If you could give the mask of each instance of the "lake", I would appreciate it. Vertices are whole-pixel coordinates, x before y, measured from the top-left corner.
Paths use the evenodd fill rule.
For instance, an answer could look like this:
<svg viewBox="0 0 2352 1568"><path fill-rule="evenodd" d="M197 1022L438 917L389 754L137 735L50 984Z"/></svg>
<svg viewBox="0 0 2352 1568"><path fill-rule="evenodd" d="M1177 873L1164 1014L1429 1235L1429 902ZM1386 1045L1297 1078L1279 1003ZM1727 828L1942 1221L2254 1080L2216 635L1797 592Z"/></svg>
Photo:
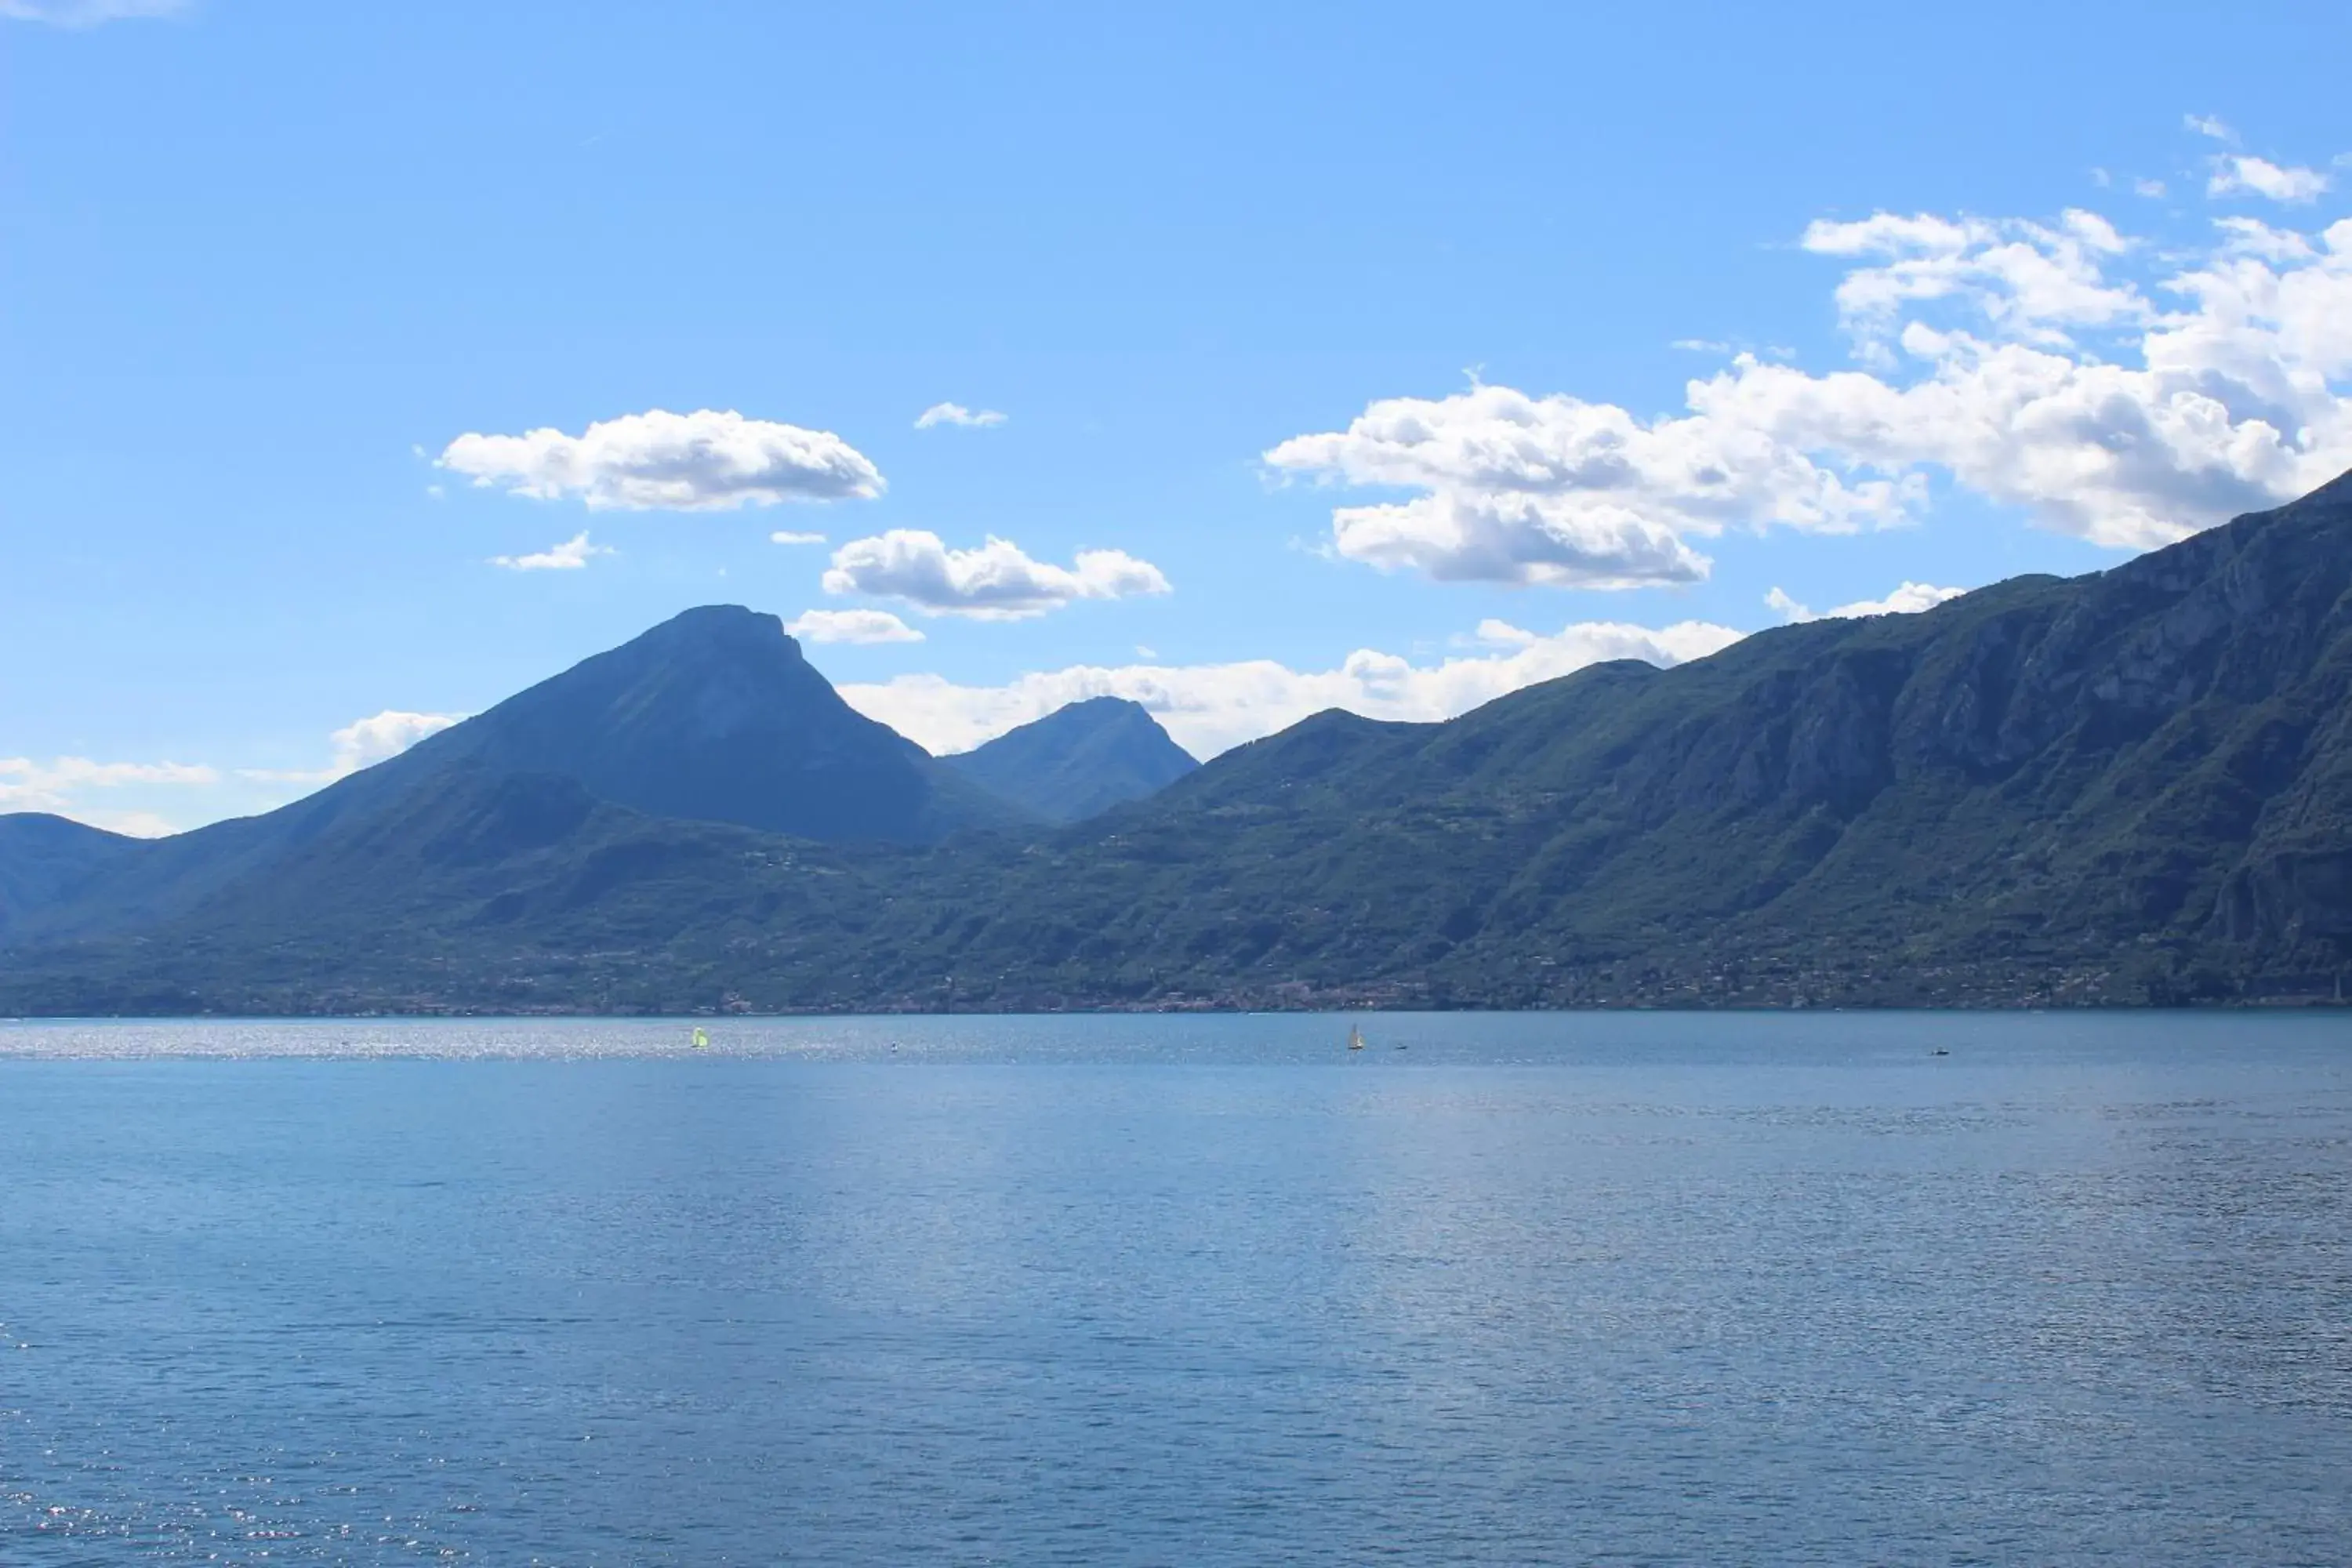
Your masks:
<svg viewBox="0 0 2352 1568"><path fill-rule="evenodd" d="M0 1559L11 1563L2343 1563L2352 1544L2352 1024L2323 1015L1365 1015L1360 1054L1331 1016L709 1020L705 1052L681 1020L0 1024Z"/></svg>

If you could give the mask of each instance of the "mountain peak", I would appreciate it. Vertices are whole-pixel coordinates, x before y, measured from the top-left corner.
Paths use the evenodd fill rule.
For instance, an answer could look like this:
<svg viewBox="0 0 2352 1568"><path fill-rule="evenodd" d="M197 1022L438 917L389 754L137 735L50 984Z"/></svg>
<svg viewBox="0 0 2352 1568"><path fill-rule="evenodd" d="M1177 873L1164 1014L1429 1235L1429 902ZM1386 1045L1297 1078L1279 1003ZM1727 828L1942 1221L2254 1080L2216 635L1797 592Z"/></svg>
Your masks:
<svg viewBox="0 0 2352 1568"><path fill-rule="evenodd" d="M1008 802L1053 822L1074 822L1155 793L1199 766L1198 762L1178 746L1141 704L1112 695L1073 702L965 753L943 759L945 764Z"/></svg>
<svg viewBox="0 0 2352 1568"><path fill-rule="evenodd" d="M756 611L741 605L718 604L689 607L654 626L640 637L696 635L705 637L769 635L793 641L784 632L781 617L772 613Z"/></svg>
<svg viewBox="0 0 2352 1568"><path fill-rule="evenodd" d="M696 647L731 650L746 656L780 656L788 663L803 663L804 656L799 642L785 632L781 616L736 605L708 605L686 609L647 629L622 647L643 646L649 649L677 649Z"/></svg>
<svg viewBox="0 0 2352 1568"><path fill-rule="evenodd" d="M499 773L545 773L571 778L597 797L658 816L725 822L824 840L928 840L960 826L1002 821L1009 815L889 728L852 710L806 658L778 616L736 605L690 608L427 741L386 768L418 774L467 763Z"/></svg>

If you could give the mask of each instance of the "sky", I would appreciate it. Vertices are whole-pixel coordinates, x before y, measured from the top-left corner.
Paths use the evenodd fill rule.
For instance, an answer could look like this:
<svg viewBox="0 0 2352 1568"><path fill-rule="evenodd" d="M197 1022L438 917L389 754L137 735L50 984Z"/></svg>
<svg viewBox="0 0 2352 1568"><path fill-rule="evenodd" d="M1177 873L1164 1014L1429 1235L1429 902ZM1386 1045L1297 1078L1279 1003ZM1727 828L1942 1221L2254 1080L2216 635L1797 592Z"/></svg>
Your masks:
<svg viewBox="0 0 2352 1568"><path fill-rule="evenodd" d="M52 810L129 833L168 833L290 800L697 604L740 603L779 615L852 703L944 753L1092 694L1133 696L1204 758L1328 707L1433 721L1603 658L1678 662L1806 616L1906 612L2016 574L2094 572L2352 468L2352 121L2339 90L2352 12L2325 5L1620 5L860 4L0 0L0 810Z"/></svg>

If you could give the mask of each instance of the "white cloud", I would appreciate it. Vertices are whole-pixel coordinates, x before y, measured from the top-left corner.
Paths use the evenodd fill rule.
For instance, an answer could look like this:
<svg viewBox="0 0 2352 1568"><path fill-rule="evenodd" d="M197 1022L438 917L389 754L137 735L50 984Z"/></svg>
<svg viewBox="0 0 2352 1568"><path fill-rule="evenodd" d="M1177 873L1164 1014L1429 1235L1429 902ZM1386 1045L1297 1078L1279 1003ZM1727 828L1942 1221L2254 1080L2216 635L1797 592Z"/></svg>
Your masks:
<svg viewBox="0 0 2352 1568"><path fill-rule="evenodd" d="M68 28L93 26L111 20L171 16L185 9L189 0L0 0L0 18L44 23Z"/></svg>
<svg viewBox="0 0 2352 1568"><path fill-rule="evenodd" d="M2237 139L2235 131L2217 116L2202 116L2192 113L2183 116L2186 128L2197 133L2225 143L2234 143Z"/></svg>
<svg viewBox="0 0 2352 1568"><path fill-rule="evenodd" d="M1402 502L1336 509L1333 514L1334 545L1340 555L1384 568L1410 567L1440 580L1542 584L1585 588L1623 588L1695 582L1706 576L1710 562L1683 542L1671 525L1653 521L1633 508L1536 495L1447 490Z"/></svg>
<svg viewBox="0 0 2352 1568"><path fill-rule="evenodd" d="M1008 416L1002 412L992 410L975 411L952 402L941 402L926 409L917 417L914 427L919 430L944 425L971 427L986 427L1004 424Z"/></svg>
<svg viewBox="0 0 2352 1568"><path fill-rule="evenodd" d="M85 757L59 756L44 765L26 757L0 758L0 802L13 810L42 809L17 804L28 800L52 797L74 789L92 787L108 788L133 784L211 784L220 781L217 771L208 766L165 762L158 763L100 763Z"/></svg>
<svg viewBox="0 0 2352 1568"><path fill-rule="evenodd" d="M657 409L592 424L577 437L546 427L518 436L466 434L448 444L438 465L471 478L478 487L500 485L514 493L545 500L579 494L591 509L717 510L790 501L872 498L886 489L881 474L866 458L832 433L746 417L737 412L704 410L682 416Z"/></svg>
<svg viewBox="0 0 2352 1568"><path fill-rule="evenodd" d="M1789 622L1797 622L1919 613L1959 596L1969 590L1906 581L1883 599L1860 601L1815 613L1775 585L1765 596L1766 605Z"/></svg>
<svg viewBox="0 0 2352 1568"><path fill-rule="evenodd" d="M102 763L83 757L59 756L43 764L26 757L0 758L0 813L43 812L70 816L93 826L138 837L159 837L176 830L160 814L145 810L116 810L87 805L80 797L84 792L152 786L172 788L218 784L221 774L210 766L170 763Z"/></svg>
<svg viewBox="0 0 2352 1568"><path fill-rule="evenodd" d="M2331 186L2327 174L2306 167L2279 165L2263 158L2247 155L2228 155L2214 160L2206 192L2211 197L2245 192L2285 204L2304 204L2313 202Z"/></svg>
<svg viewBox="0 0 2352 1568"><path fill-rule="evenodd" d="M1479 645L1493 647L1517 648L1529 647L1541 640L1539 635L1518 627L1496 618L1489 617L1479 622L1470 640Z"/></svg>
<svg viewBox="0 0 2352 1568"><path fill-rule="evenodd" d="M339 777L399 754L421 741L466 719L467 714L430 713L387 710L337 730L330 737L334 754L332 776Z"/></svg>
<svg viewBox="0 0 2352 1568"><path fill-rule="evenodd" d="M2071 330L2141 319L2148 308L2135 288L2108 282L2104 266L2130 246L2104 217L2074 208L2055 226L2024 221L1880 213L1864 221L1811 223L1801 237L1802 248L1820 255L1875 260L1847 274L1833 296L1843 321L1873 348L1885 344L1907 305L1951 300L1975 308L2000 335L2061 348L2071 343Z"/></svg>
<svg viewBox="0 0 2352 1568"><path fill-rule="evenodd" d="M218 817L274 807L295 795L330 783L404 751L419 741L460 721L464 715L386 710L334 731L330 737L331 764L316 770L236 769L230 777L213 766L169 762L152 763L105 763L68 755L41 763L26 757L0 758L0 812L50 812L112 831L141 837L165 836ZM147 800L178 803L169 814L139 804ZM129 805L108 804L125 795L133 797Z"/></svg>
<svg viewBox="0 0 2352 1568"><path fill-rule="evenodd" d="M818 644L868 644L919 642L925 640L924 634L888 612L870 609L829 610L811 608L783 627L790 635Z"/></svg>
<svg viewBox="0 0 2352 1568"><path fill-rule="evenodd" d="M894 530L881 535L849 542L835 552L822 584L828 594L857 593L900 599L927 613L988 620L1030 619L1080 599L1109 599L1171 592L1169 582L1156 566L1116 550L1079 551L1070 568L1034 561L1012 542L992 536L978 549L954 550L927 531Z"/></svg>
<svg viewBox="0 0 2352 1568"><path fill-rule="evenodd" d="M616 554L612 548L592 544L585 531L542 552L517 556L498 556L490 558L490 563L503 568L520 571L583 569L591 556Z"/></svg>
<svg viewBox="0 0 2352 1568"><path fill-rule="evenodd" d="M331 761L325 768L306 770L239 768L238 776L257 782L319 785L332 783L360 770L400 754L423 740L464 721L468 715L386 710L331 732Z"/></svg>
<svg viewBox="0 0 2352 1568"><path fill-rule="evenodd" d="M2168 194L2168 186L2163 180L2149 178L2136 178L2132 183L2132 188L2137 195L2149 198L2164 198Z"/></svg>
<svg viewBox="0 0 2352 1568"><path fill-rule="evenodd" d="M1708 570L1695 543L1731 528L1841 531L1906 521L1927 503L1933 478L2025 512L2038 525L2117 549L2147 549L2315 488L2352 465L2352 220L2305 234L2232 218L2195 253L2141 245L2096 215L2075 210L2051 223L1891 214L1808 227L1804 248L1848 263L1834 293L1862 365L1821 374L1742 354L1716 374L1686 384L1684 411L1647 421L1619 406L1481 384L1446 397L1378 400L1343 430L1293 437L1265 455L1277 474L1416 492L1408 499L1335 507L1329 542L1336 555L1441 579L1614 587L1690 582Z"/></svg>
<svg viewBox="0 0 2352 1568"><path fill-rule="evenodd" d="M828 542L824 533L784 531L772 531L769 537L772 543L787 546L821 545Z"/></svg>
<svg viewBox="0 0 2352 1568"><path fill-rule="evenodd" d="M1268 659L1195 666L1077 667L1025 675L1004 686L960 686L936 675L904 676L885 683L844 685L841 693L854 706L940 754L964 751L1072 702L1099 696L1125 697L1145 706L1185 749L1203 758L1286 727L1317 711L1338 707L1377 719L1432 721L1455 716L1510 691L1605 660L1633 658L1665 666L1717 652L1742 636L1732 628L1687 621L1658 629L1603 623L1575 624L1548 637L1500 626L1508 651L1417 666L1401 657L1367 648L1352 653L1335 669L1299 671Z"/></svg>
<svg viewBox="0 0 2352 1568"><path fill-rule="evenodd" d="M1407 501L1336 509L1332 542L1339 555L1384 567L1412 567L1435 578L1610 588L1691 582L1706 576L1709 563L1685 542L1685 533L1712 534L1729 523L1766 519L1831 531L1900 517L1904 499L1895 484L1870 479L1850 484L1796 450L1696 417L1645 424L1622 408L1558 395L1538 398L1505 386L1479 385L1441 399L1396 398L1375 402L1344 431L1293 437L1265 454L1273 468L1328 482L1416 489L1426 493Z"/></svg>
<svg viewBox="0 0 2352 1568"><path fill-rule="evenodd" d="M82 810L73 814L74 819L94 827L136 838L157 838L169 837L184 829L160 813L150 810Z"/></svg>

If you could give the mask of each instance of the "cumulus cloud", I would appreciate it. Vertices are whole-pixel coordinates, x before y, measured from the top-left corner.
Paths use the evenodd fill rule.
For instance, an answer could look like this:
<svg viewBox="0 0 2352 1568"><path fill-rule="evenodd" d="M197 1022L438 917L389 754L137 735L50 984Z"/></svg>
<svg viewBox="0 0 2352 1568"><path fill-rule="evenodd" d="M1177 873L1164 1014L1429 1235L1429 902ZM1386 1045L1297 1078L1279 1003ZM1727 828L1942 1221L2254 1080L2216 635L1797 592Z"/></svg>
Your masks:
<svg viewBox="0 0 2352 1568"><path fill-rule="evenodd" d="M1482 384L1441 399L1402 397L1375 402L1343 431L1293 437L1264 455L1274 470L1333 483L1414 489L1425 492L1409 500L1336 509L1331 543L1339 555L1384 567L1412 567L1437 579L1604 587L1686 583L1705 577L1709 563L1684 540L1763 514L1801 528L1847 530L1901 515L1899 488L1881 479L1851 484L1791 448L1770 450L1762 442L1696 417L1646 424L1622 408L1559 395L1536 397L1505 386Z"/></svg>
<svg viewBox="0 0 2352 1568"><path fill-rule="evenodd" d="M1959 596L1969 590L1906 581L1883 599L1860 601L1816 613L1776 585L1765 595L1765 603L1786 621L1796 623L1823 619L1857 618L1888 615L1919 613Z"/></svg>
<svg viewBox="0 0 2352 1568"><path fill-rule="evenodd" d="M0 18L43 23L68 28L93 26L112 20L168 16L185 10L189 0L0 0Z"/></svg>
<svg viewBox="0 0 2352 1568"><path fill-rule="evenodd" d="M592 510L719 510L791 501L873 498L886 489L883 478L871 461L835 434L707 409L682 416L658 409L592 424L577 437L549 427L517 436L465 434L447 445L437 465L470 478L478 487L501 486L513 493L545 500L579 495Z"/></svg>
<svg viewBox="0 0 2352 1568"><path fill-rule="evenodd" d="M1698 581L1706 576L1711 563L1683 542L1672 527L1625 506L1566 503L1547 496L1449 491L1396 503L1336 509L1333 514L1334 547L1340 555L1384 568L1414 568L1437 580L1522 583L1594 588L1622 588Z"/></svg>
<svg viewBox="0 0 2352 1568"><path fill-rule="evenodd" d="M2284 166L2256 156L2229 155L2216 159L2208 180L2207 194L2211 196L2247 193L2286 204L2306 204L2314 201L2330 187L2329 176L2316 170L2297 166Z"/></svg>
<svg viewBox="0 0 2352 1568"><path fill-rule="evenodd" d="M1479 645L1493 647L1517 648L1529 647L1541 639L1539 635L1518 627L1497 618L1489 617L1479 622L1470 640Z"/></svg>
<svg viewBox="0 0 2352 1568"><path fill-rule="evenodd" d="M894 530L880 535L849 542L835 552L821 583L827 594L860 594L900 599L927 614L960 616L982 621L1033 618L1080 599L1111 599L1171 592L1169 581L1156 566L1117 550L1079 551L1069 568L1034 560L1012 542L990 535L979 549L949 549L938 535L925 531Z"/></svg>
<svg viewBox="0 0 2352 1568"><path fill-rule="evenodd" d="M914 427L919 430L942 426L985 427L1004 424L1008 416L1002 412L986 409L976 411L952 402L940 402L924 410L916 419Z"/></svg>
<svg viewBox="0 0 2352 1568"><path fill-rule="evenodd" d="M1443 579L1616 588L1692 582L1709 566L1697 543L1731 528L1843 531L1908 521L1928 503L1932 479L2022 510L2035 524L2117 549L2149 548L2313 489L2352 465L2352 219L2305 233L2230 217L2194 250L2144 244L2090 212L2072 211L2049 223L1916 214L1811 224L1802 247L1844 265L1833 294L1859 364L1822 374L1740 354L1716 374L1686 384L1683 411L1650 420L1612 405L1482 384L1444 397L1381 399L1342 430L1292 437L1264 455L1276 475L1412 493L1334 508L1328 547L1338 556Z"/></svg>
<svg viewBox="0 0 2352 1568"><path fill-rule="evenodd" d="M889 612L868 609L833 610L810 609L785 626L786 632L803 640L822 644L871 644L919 642L925 640L925 635Z"/></svg>
<svg viewBox="0 0 2352 1568"><path fill-rule="evenodd" d="M328 765L316 770L239 769L241 778L265 783L323 785L404 752L423 740L464 721L469 715L386 710L332 731L329 736L331 756Z"/></svg>
<svg viewBox="0 0 2352 1568"><path fill-rule="evenodd" d="M821 545L827 542L827 537L824 533L784 531L776 531L768 535L772 543L787 546Z"/></svg>
<svg viewBox="0 0 2352 1568"><path fill-rule="evenodd" d="M503 568L520 571L583 569L591 556L615 554L612 548L592 544L585 531L542 552L517 556L501 555L490 558L490 563Z"/></svg>
<svg viewBox="0 0 2352 1568"><path fill-rule="evenodd" d="M330 738L333 750L335 776L341 776L400 754L419 742L465 720L466 714L433 713L387 710L333 731Z"/></svg>
<svg viewBox="0 0 2352 1568"><path fill-rule="evenodd" d="M2001 335L2051 346L2067 347L2074 329L2141 319L2147 308L2136 288L2110 281L2104 271L2109 260L2130 247L2116 227L2096 215L2075 208L2055 224L1884 213L1853 222L1817 221L1808 226L1800 243L1812 254L1871 261L1848 273L1833 294L1843 320L1874 349L1889 336L1906 307L1924 301L1960 300L1974 308Z"/></svg>
<svg viewBox="0 0 2352 1568"><path fill-rule="evenodd" d="M1150 710L1181 745L1203 758L1278 731L1317 711L1338 707L1377 719L1430 721L1453 717L1510 691L1605 660L1636 658L1664 667L1719 651L1743 635L1731 628L1690 621L1658 629L1604 623L1573 624L1549 637L1492 623L1501 651L1418 665L1396 655L1368 649L1356 650L1333 669L1297 670L1270 659L1191 666L1076 667L1025 675L1003 686L961 686L936 675L904 676L885 683L844 685L841 694L854 706L940 754L964 751L1071 702L1105 695L1130 699Z"/></svg>

